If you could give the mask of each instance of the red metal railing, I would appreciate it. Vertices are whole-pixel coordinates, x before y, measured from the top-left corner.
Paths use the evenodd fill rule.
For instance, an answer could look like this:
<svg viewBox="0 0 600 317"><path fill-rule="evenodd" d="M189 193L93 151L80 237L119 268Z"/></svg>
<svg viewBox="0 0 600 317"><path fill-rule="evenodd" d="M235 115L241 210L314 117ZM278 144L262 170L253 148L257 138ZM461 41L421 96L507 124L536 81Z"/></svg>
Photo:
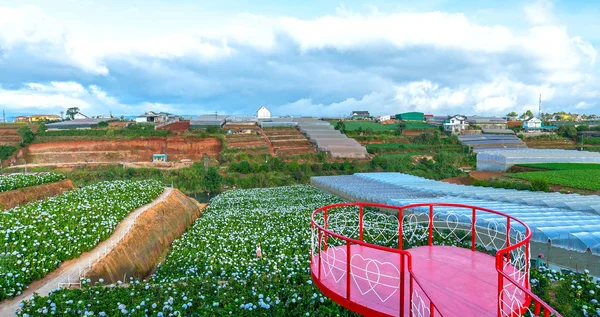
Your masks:
<svg viewBox="0 0 600 317"><path fill-rule="evenodd" d="M481 251L495 252L496 268L498 275L498 297L497 316L519 316L528 312L538 317L543 307L544 316L561 316L529 290L529 243L532 232L526 224L514 217L489 209L459 204L413 204L399 207L372 203L341 203L322 207L314 211L311 218L311 273L316 284L328 296L345 307L362 314L425 316L443 316L432 298L426 291L413 270L411 253L403 249L403 240L433 246L440 241L452 241L461 246L466 246L475 252L479 247ZM376 251L399 255L396 263L364 258L362 254ZM382 302L376 307L371 307L360 300L360 295L373 294ZM399 300L396 310L387 301L392 298ZM406 271L408 275L409 298L405 295ZM371 210L366 207L385 209L392 213ZM353 265L357 261L362 263L365 267ZM377 270L369 270L370 265ZM392 244L396 238L398 244ZM531 305L534 311L528 310ZM467 241L468 235L472 241ZM370 238L375 241L365 241ZM361 251L354 253L353 249Z"/></svg>

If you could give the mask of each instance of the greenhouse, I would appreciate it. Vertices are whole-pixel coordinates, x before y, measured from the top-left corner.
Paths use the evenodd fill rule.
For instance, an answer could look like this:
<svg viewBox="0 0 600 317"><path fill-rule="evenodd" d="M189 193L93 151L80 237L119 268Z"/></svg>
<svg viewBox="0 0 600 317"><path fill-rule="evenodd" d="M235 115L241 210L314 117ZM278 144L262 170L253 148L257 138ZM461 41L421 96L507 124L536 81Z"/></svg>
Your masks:
<svg viewBox="0 0 600 317"><path fill-rule="evenodd" d="M508 149L510 150L515 149L526 149L527 147L523 141L513 134L477 134L475 135L465 135L459 137L459 141L464 145L468 146L473 149L473 152L477 153L482 151Z"/></svg>
<svg viewBox="0 0 600 317"><path fill-rule="evenodd" d="M56 130L83 129L90 129L95 127L101 122L116 121L119 119L113 118L89 118L87 119L80 119L70 120L53 123L46 124L46 126L49 131Z"/></svg>
<svg viewBox="0 0 600 317"><path fill-rule="evenodd" d="M214 127L221 128L225 123L228 116L222 115L201 115L191 120L190 125L190 129L205 129L210 127Z"/></svg>
<svg viewBox="0 0 600 317"><path fill-rule="evenodd" d="M458 203L492 209L514 216L528 224L533 232L533 241L545 243L551 240L553 245L567 249L582 252L590 251L593 255L600 255L600 196L522 191L459 185L435 181L400 173L358 173L350 176L323 176L310 178L313 185L349 200L365 201L400 206L416 203ZM449 207L438 207L435 211L454 216L458 221L469 221L469 210ZM492 213L478 217L478 225L485 226L498 220ZM428 209L414 208L414 213L428 212Z"/></svg>
<svg viewBox="0 0 600 317"><path fill-rule="evenodd" d="M498 150L481 152L477 154L477 170L486 171L506 171L511 167L518 164L547 163L600 163L600 152L594 152L570 150L550 149L528 149L526 150Z"/></svg>
<svg viewBox="0 0 600 317"><path fill-rule="evenodd" d="M348 137L337 130L328 122L310 118L299 118L295 120L301 133L303 133L317 149L318 151L328 153L330 157L339 158L365 158L368 154L366 148L359 143L354 139Z"/></svg>

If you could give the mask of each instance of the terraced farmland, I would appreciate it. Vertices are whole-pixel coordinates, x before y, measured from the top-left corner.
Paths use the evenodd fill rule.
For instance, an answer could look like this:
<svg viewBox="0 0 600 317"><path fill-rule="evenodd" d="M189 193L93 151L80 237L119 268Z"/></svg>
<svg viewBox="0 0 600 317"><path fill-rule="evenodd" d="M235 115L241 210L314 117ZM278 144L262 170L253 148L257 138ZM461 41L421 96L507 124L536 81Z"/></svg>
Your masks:
<svg viewBox="0 0 600 317"><path fill-rule="evenodd" d="M314 146L310 142L310 141L295 128L264 128L263 130L273 146L275 154L280 157L286 157L311 153L316 153Z"/></svg>

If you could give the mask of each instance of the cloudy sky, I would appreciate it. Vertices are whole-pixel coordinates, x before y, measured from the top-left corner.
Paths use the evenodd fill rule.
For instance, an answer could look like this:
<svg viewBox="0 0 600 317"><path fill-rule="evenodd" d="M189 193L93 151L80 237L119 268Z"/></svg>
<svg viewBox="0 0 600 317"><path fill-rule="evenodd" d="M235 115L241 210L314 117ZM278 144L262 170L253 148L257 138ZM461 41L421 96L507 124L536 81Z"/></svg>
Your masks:
<svg viewBox="0 0 600 317"><path fill-rule="evenodd" d="M88 115L113 114L135 115L148 110L165 111L190 115L207 113L252 114L262 105L269 107L274 115L348 115L351 110L369 110L375 114L390 114L415 110L442 115L456 113L490 115L503 115L511 111L537 110L538 96L542 94L544 112L563 111L600 114L600 72L596 52L600 44L600 4L596 1L477 1L477 7L470 1L438 0L406 1L375 0L371 1L283 1L101 0L42 0L36 1L0 0L0 107L10 114L55 113L75 105Z"/></svg>

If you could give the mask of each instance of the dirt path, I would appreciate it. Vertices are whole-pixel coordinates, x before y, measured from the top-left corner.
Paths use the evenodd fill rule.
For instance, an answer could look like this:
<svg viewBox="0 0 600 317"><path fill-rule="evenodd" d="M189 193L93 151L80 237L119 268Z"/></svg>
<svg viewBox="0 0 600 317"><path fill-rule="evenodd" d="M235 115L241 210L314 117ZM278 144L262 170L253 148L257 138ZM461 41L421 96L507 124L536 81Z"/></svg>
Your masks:
<svg viewBox="0 0 600 317"><path fill-rule="evenodd" d="M110 237L97 245L94 249L81 254L78 258L63 262L57 269L42 279L32 283L20 296L3 301L0 305L0 316L12 316L19 307L19 303L24 300L32 298L33 294L36 293L42 296L48 295L51 291L57 288L59 283L65 283L70 277L72 281L77 280L79 275L89 268L90 264L95 262L98 258L100 254L105 254L117 246L119 241L130 231L139 215L154 206L164 201L172 192L172 188L165 188L164 192L156 199L152 202L138 208L130 213L119 223Z"/></svg>
<svg viewBox="0 0 600 317"><path fill-rule="evenodd" d="M266 142L268 146L270 153L272 156L276 156L275 151L273 145L267 135L262 128L258 127L257 126L257 130L260 131L260 132L262 136Z"/></svg>

